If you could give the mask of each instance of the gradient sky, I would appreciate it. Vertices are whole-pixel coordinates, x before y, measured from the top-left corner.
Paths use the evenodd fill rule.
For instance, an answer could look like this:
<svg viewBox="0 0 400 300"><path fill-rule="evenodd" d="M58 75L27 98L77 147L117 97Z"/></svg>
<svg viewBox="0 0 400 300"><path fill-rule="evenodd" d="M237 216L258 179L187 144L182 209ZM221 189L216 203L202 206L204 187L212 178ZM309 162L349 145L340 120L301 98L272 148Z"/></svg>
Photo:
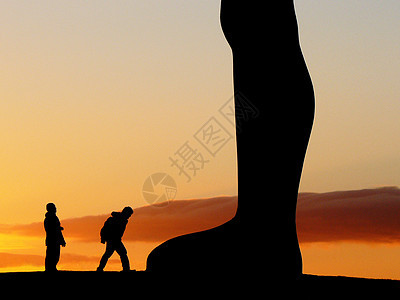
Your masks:
<svg viewBox="0 0 400 300"><path fill-rule="evenodd" d="M184 198L223 194L236 194L236 173L234 140L219 152L219 156L207 165L189 185L178 174L178 169L171 167L169 158L188 140L196 148L192 135L232 97L232 79L230 51L219 25L219 2L214 1L0 1L1 39L1 111L0 123L2 140L0 182L2 194L0 218L6 222L35 219L43 213L43 205L50 200L58 203L65 217L101 213L128 203L134 206L146 204L140 191L146 178L154 172L170 172L179 185L177 197ZM224 126L233 133L233 127L229 128L229 122Z"/></svg>
<svg viewBox="0 0 400 300"><path fill-rule="evenodd" d="M302 180L302 191L325 191L343 189L354 189L384 185L400 185L400 140L397 138L400 132L400 85L398 84L400 76L400 2L395 0L375 1L369 0L365 1L347 0L332 1L322 0L296 1L302 48L313 80L316 97L316 116Z"/></svg>
<svg viewBox="0 0 400 300"><path fill-rule="evenodd" d="M231 54L219 25L219 1L171 0L121 1L32 0L0 1L0 137L2 144L0 151L0 224L25 224L42 221L46 202L57 203L61 219L107 214L128 205L139 208L147 203L140 192L147 176L157 172L166 172L174 178L178 186L177 199L185 199L237 194L235 144L232 138L213 157L193 136L213 116L229 134L234 135L234 127L218 113L219 108L232 99L232 71ZM301 183L301 192L322 192L382 186L400 186L400 90L400 2L396 0L375 1L369 0L308 0L295 2L303 51L314 85L316 97L316 116ZM186 142L208 161L188 183L176 167L171 167L170 159ZM19 249L25 247L2 236L3 249Z"/></svg>

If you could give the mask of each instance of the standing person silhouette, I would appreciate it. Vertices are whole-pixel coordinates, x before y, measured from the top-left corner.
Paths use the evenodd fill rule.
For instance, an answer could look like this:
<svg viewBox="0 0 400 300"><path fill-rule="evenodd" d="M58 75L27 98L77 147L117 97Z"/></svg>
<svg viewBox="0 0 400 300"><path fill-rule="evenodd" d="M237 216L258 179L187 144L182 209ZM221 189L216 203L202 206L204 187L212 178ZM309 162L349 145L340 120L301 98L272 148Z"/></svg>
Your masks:
<svg viewBox="0 0 400 300"><path fill-rule="evenodd" d="M45 266L45 271L57 271L56 267L60 257L60 246L66 247L66 243L63 236L62 231L64 228L62 227L58 218L56 215L56 207L54 203L48 203L46 206L47 213L46 211L44 222L44 226L46 233L46 238L45 242L47 247L46 251Z"/></svg>
<svg viewBox="0 0 400 300"><path fill-rule="evenodd" d="M122 263L123 271L130 271L130 265L129 260L127 255L127 251L122 241L122 237L126 228L129 219L133 213L133 209L128 206L123 209L122 212L112 212L110 216L106 221L103 226L100 233L101 239L101 243L106 243L106 249L100 261L97 271L102 272L106 265L108 260L115 251L119 254Z"/></svg>

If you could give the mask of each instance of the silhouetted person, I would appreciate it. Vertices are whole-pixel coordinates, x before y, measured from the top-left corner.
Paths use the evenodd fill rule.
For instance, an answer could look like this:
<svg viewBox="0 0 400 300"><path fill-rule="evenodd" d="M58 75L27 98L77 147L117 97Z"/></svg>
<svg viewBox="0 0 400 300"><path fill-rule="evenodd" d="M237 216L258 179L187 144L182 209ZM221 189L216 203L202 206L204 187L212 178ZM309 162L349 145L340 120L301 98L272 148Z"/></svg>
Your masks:
<svg viewBox="0 0 400 300"><path fill-rule="evenodd" d="M57 271L56 267L60 257L60 246L66 247L66 243L63 236L62 231L64 228L62 227L58 218L56 215L56 207L54 203L48 203L46 206L47 213L46 211L44 222L44 226L46 233L46 238L45 242L47 247L46 251L45 266L45 271Z"/></svg>
<svg viewBox="0 0 400 300"><path fill-rule="evenodd" d="M223 32L232 50L235 117L240 126L240 132L236 132L238 188L238 207L235 217L228 222L214 229L174 238L163 243L153 250L148 257L146 270L153 272L173 272L177 275L207 277L215 273L222 278L226 276L251 283L260 288L264 288L266 283L271 282L258 275L266 273L279 280L292 280L302 274L302 261L296 231L296 208L299 184L306 151L314 119L314 95L312 83L300 47L297 23L293 0L265 1L231 0L221 0L221 24ZM257 109L258 114L256 118L251 119L242 118L246 113L240 104L240 97Z"/></svg>
<svg viewBox="0 0 400 300"><path fill-rule="evenodd" d="M122 237L126 228L129 219L133 213L133 209L130 207L126 207L120 212L112 212L110 216L106 221L103 226L100 233L101 239L101 243L106 243L106 249L100 261L97 271L103 271L106 265L108 260L112 255L116 251L119 255L122 263L123 271L130 271L130 265L129 260L127 255L127 251L122 241Z"/></svg>

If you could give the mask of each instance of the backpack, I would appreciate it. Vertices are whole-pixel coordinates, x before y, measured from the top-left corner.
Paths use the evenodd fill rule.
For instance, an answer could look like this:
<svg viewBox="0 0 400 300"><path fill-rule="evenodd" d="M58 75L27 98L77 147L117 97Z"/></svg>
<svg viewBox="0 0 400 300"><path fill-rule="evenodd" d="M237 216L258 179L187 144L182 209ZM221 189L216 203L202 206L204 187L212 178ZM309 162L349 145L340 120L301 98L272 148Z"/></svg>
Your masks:
<svg viewBox="0 0 400 300"><path fill-rule="evenodd" d="M115 220L113 217L109 217L105 222L103 226L100 231L101 243L103 243L108 240L112 237L112 232L114 231L115 225Z"/></svg>

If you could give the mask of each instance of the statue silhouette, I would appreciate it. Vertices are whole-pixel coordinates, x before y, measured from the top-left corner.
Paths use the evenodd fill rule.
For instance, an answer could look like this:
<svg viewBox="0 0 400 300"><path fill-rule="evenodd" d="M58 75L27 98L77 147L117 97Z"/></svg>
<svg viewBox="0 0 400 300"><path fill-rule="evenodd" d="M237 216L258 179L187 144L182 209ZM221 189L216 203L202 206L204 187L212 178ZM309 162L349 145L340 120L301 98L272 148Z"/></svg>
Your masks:
<svg viewBox="0 0 400 300"><path fill-rule="evenodd" d="M221 0L221 23L224 34L232 50L233 60L233 76L235 101L237 105L237 94L246 98L258 111L258 117L241 123L240 132L236 134L237 143L238 193L238 208L234 218L221 226L205 231L177 237L167 241L155 248L147 258L147 271L158 273L169 273L205 276L213 275L233 278L254 277L253 280L260 280L260 273L267 272L282 280L296 278L302 274L302 260L296 233L296 208L299 184L305 155L314 119L314 94L311 80L300 47L297 24L293 1L289 0L258 2L242 0ZM242 113L236 106L236 118Z"/></svg>
<svg viewBox="0 0 400 300"><path fill-rule="evenodd" d="M122 241L122 237L126 228L129 218L133 215L133 210L130 206L123 208L122 212L112 212L110 217L106 221L100 232L101 239L101 243L106 243L106 249L100 261L97 271L101 273L104 269L109 259L115 251L117 252L120 257L123 269L123 271L130 271L130 265L129 260L127 255L127 251Z"/></svg>
<svg viewBox="0 0 400 300"><path fill-rule="evenodd" d="M44 226L46 234L46 238L45 243L47 247L46 249L45 266L45 271L50 272L57 271L57 265L59 261L60 257L60 246L66 247L66 243L63 236L62 231L64 228L62 227L58 218L56 215L56 207L54 203L48 203L46 206L47 213L46 211L44 222Z"/></svg>

